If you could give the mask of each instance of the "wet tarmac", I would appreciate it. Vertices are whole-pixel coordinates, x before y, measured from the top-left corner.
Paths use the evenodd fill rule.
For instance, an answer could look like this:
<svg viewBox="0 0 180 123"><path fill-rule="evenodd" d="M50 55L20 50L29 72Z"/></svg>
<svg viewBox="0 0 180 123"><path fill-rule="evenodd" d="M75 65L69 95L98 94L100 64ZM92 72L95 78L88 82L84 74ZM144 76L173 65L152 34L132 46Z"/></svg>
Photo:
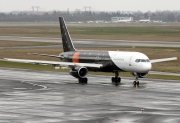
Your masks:
<svg viewBox="0 0 180 123"><path fill-rule="evenodd" d="M118 86L111 84L109 76L92 75L88 75L89 80L87 85L78 84L77 80L72 77L67 73L26 70L20 69L0 68L0 122L5 123L76 123L180 123L180 82L171 80L141 79L140 87L134 87L132 83L134 78L130 78L122 77L122 83ZM142 107L145 111L141 112Z"/></svg>

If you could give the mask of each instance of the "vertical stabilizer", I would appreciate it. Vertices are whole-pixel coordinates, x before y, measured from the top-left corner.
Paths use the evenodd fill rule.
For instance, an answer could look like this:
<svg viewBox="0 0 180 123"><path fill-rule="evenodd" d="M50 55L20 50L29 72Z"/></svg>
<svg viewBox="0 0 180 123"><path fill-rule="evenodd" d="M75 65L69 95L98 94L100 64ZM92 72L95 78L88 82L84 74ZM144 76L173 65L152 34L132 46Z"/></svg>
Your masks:
<svg viewBox="0 0 180 123"><path fill-rule="evenodd" d="M60 28L61 32L62 40L64 52L71 51L75 51L75 49L70 36L65 23L64 18L60 17L59 18Z"/></svg>

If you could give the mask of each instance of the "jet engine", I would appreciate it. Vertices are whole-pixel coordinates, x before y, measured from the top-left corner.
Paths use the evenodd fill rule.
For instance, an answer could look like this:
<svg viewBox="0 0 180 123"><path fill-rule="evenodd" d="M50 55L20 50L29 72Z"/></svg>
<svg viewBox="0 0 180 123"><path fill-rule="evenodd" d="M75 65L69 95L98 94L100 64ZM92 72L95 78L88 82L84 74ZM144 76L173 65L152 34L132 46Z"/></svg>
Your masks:
<svg viewBox="0 0 180 123"><path fill-rule="evenodd" d="M82 78L86 76L88 72L88 69L85 67L76 67L72 69L71 68L70 75L71 75L76 78Z"/></svg>
<svg viewBox="0 0 180 123"><path fill-rule="evenodd" d="M140 73L132 72L134 73L130 73L134 76L140 78L144 78L148 75L148 71L147 73Z"/></svg>

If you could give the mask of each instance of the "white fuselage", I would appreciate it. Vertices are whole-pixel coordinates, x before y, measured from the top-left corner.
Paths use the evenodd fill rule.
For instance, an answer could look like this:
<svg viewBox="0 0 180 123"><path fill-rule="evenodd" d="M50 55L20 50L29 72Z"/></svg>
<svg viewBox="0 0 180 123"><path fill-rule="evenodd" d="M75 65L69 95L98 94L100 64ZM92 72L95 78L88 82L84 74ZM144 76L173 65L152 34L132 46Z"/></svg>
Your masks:
<svg viewBox="0 0 180 123"><path fill-rule="evenodd" d="M138 21L141 23L149 23L150 21L150 19L143 19Z"/></svg>
<svg viewBox="0 0 180 123"><path fill-rule="evenodd" d="M142 73L149 72L151 70L151 66L152 66L150 61L149 60L149 59L145 54L137 52L130 52L114 51L109 51L109 55L112 61L113 61L116 66L125 71L131 72L135 72Z"/></svg>

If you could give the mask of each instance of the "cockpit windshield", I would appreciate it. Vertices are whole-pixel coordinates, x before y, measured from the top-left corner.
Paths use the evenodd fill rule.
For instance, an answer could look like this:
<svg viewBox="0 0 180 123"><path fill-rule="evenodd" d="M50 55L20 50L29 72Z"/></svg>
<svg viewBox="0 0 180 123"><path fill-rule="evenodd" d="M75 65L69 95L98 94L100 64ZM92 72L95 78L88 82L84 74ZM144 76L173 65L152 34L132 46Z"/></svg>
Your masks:
<svg viewBox="0 0 180 123"><path fill-rule="evenodd" d="M150 60L148 59L136 59L135 61L136 63L143 62L150 62Z"/></svg>

